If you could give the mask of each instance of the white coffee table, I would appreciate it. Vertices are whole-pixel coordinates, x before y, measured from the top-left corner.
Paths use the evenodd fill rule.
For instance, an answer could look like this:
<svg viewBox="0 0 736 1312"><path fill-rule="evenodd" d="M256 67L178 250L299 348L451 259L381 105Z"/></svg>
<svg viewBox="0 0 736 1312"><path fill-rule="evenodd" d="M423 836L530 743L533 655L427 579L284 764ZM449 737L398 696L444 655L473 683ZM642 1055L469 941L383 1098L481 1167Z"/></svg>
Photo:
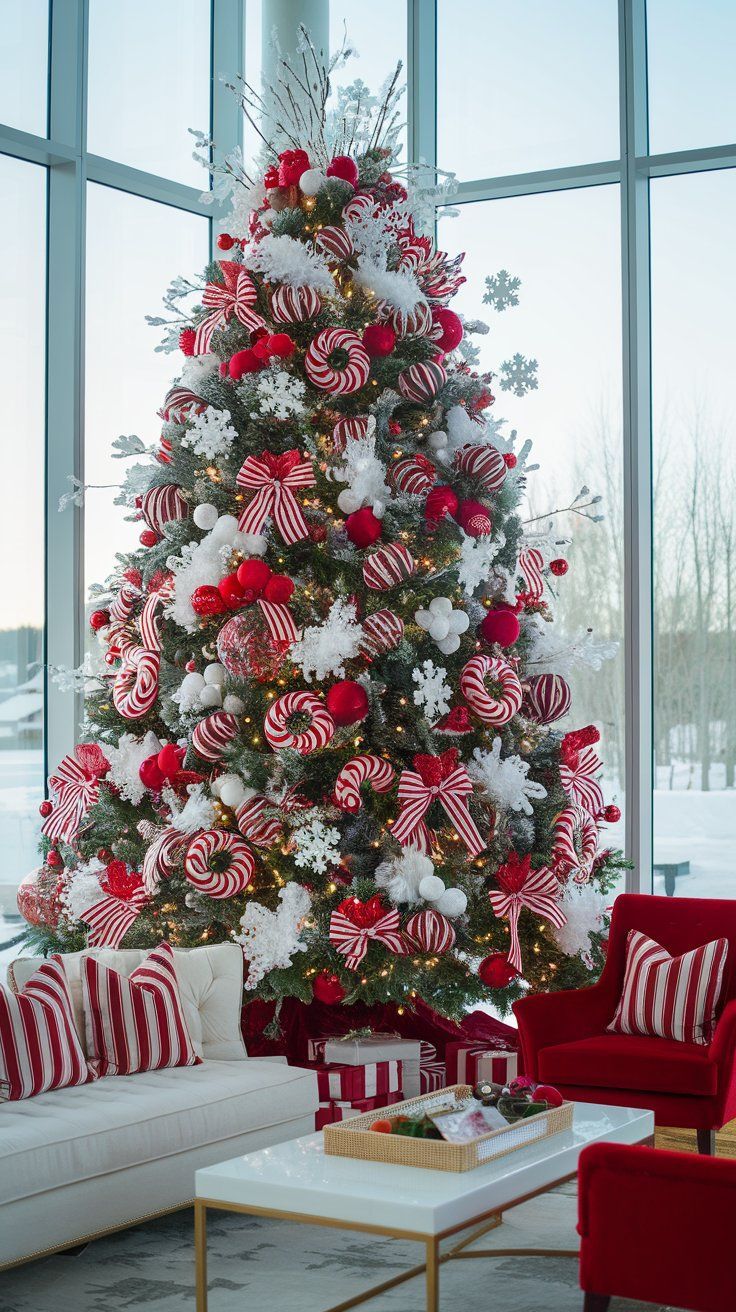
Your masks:
<svg viewBox="0 0 736 1312"><path fill-rule="evenodd" d="M467 1250L468 1245L499 1223L503 1212L560 1184L575 1175L579 1154L587 1144L602 1141L631 1144L653 1140L654 1114L644 1110L576 1103L573 1127L466 1173L453 1173L326 1156L321 1133L303 1137L196 1171L195 1225L197 1312L207 1312L206 1215L208 1208L301 1222L416 1241L425 1245L427 1261L335 1306L329 1312L343 1312L420 1273L426 1272L426 1312L439 1312L439 1266L450 1258L511 1255L512 1250ZM443 1254L438 1253L440 1241L473 1227L472 1232Z"/></svg>

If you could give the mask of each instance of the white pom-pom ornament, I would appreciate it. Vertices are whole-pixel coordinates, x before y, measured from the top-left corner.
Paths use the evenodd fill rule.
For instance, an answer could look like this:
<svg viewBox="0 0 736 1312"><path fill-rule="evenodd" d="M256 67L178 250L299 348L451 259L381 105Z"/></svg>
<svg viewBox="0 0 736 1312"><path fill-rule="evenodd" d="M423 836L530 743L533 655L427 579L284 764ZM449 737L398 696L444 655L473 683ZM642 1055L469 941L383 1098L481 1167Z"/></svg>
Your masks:
<svg viewBox="0 0 736 1312"><path fill-rule="evenodd" d="M235 516L229 515L220 515L211 531L211 538L214 543L224 545L232 543L235 534L238 530L238 522Z"/></svg>
<svg viewBox="0 0 736 1312"><path fill-rule="evenodd" d="M316 196L321 187L325 185L327 180L326 177L320 170L312 168L303 172L299 179L299 188L305 196Z"/></svg>
<svg viewBox="0 0 736 1312"><path fill-rule="evenodd" d="M418 889L419 895L423 900L434 902L439 900L446 891L444 883L441 878L435 875L429 875L421 879Z"/></svg>
<svg viewBox="0 0 736 1312"><path fill-rule="evenodd" d="M193 519L196 526L202 530L209 531L214 527L218 520L219 516L218 510L213 504L207 503L203 503L195 507L193 514Z"/></svg>
<svg viewBox="0 0 736 1312"><path fill-rule="evenodd" d="M361 508L362 504L362 497L350 489L345 489L338 494L337 502L339 509L346 514L350 514Z"/></svg>
<svg viewBox="0 0 736 1312"><path fill-rule="evenodd" d="M446 449L448 445L448 436L446 432L442 430L437 430L428 436L427 441L427 445L429 449L435 452L440 452Z"/></svg>
<svg viewBox="0 0 736 1312"><path fill-rule="evenodd" d="M192 698L199 694L205 686L205 681L203 675L198 672L190 672L185 675L180 686L180 692L187 699Z"/></svg>
<svg viewBox="0 0 736 1312"><path fill-rule="evenodd" d="M223 709L227 712L237 715L242 713L245 708L245 704L240 697L234 694L228 694L223 701Z"/></svg>
<svg viewBox="0 0 736 1312"><path fill-rule="evenodd" d="M414 617L417 624L429 633L442 653L449 656L460 647L460 635L469 628L469 617L463 609L453 609L451 600L446 597L438 597L431 600L428 610L417 610Z"/></svg>
<svg viewBox="0 0 736 1312"><path fill-rule="evenodd" d="M224 666L220 663L214 662L206 666L203 675L206 684L210 685L221 686L225 683L226 671Z"/></svg>
<svg viewBox="0 0 736 1312"><path fill-rule="evenodd" d="M221 706L222 702L222 696L220 687L214 684L205 684L199 694L199 701L202 706L208 708L216 708Z"/></svg>
<svg viewBox="0 0 736 1312"><path fill-rule="evenodd" d="M464 914L467 907L467 896L461 889L452 887L445 890L442 894L434 903L436 909L449 918L454 918Z"/></svg>
<svg viewBox="0 0 736 1312"><path fill-rule="evenodd" d="M233 810L240 806L245 799L246 790L240 778L236 775L224 776L224 782L220 780L220 789L219 793L220 799L224 805Z"/></svg>

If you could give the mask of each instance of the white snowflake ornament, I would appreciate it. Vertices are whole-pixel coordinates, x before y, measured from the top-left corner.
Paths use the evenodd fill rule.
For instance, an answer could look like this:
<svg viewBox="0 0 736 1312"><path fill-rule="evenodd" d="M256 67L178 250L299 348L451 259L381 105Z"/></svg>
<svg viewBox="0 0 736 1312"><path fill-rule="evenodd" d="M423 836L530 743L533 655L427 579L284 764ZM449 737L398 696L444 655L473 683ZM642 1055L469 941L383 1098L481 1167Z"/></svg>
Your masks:
<svg viewBox="0 0 736 1312"><path fill-rule="evenodd" d="M486 277L485 281L486 291L483 297L483 303L490 305L499 312L503 312L507 308L515 306L519 303L518 291L521 285L521 280L517 277L511 277L506 269L501 269L496 275Z"/></svg>
<svg viewBox="0 0 736 1312"><path fill-rule="evenodd" d="M443 654L450 655L460 647L460 635L468 630L470 620L465 611L453 608L450 598L446 597L432 598L428 610L419 610L415 612L415 622L428 633Z"/></svg>
<svg viewBox="0 0 736 1312"><path fill-rule="evenodd" d="M528 359L518 352L510 359L503 362L500 371L500 386L503 391L512 391L518 397L524 396L527 392L538 388L537 370L538 364L537 359Z"/></svg>

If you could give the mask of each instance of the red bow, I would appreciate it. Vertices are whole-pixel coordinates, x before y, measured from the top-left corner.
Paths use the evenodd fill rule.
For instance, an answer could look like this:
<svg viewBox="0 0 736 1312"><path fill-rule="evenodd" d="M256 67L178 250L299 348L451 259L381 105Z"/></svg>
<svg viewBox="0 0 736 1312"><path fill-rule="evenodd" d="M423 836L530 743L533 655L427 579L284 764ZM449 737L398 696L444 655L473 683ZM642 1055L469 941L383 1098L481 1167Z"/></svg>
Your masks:
<svg viewBox="0 0 736 1312"><path fill-rule="evenodd" d="M411 843L422 849L423 818L434 800L440 802L472 856L477 855L486 846L467 808L467 798L473 791L472 782L465 766L457 764L458 752L453 748L437 756L419 754L414 757L415 771L403 770L399 781L398 796L402 809L392 831L393 836L405 847Z"/></svg>
<svg viewBox="0 0 736 1312"><path fill-rule="evenodd" d="M541 867L537 870L530 870L531 858L529 854L521 858L513 851L507 862L498 869L496 876L502 890L488 893L495 915L508 917L511 936L511 950L508 955L509 964L521 974L522 962L518 930L520 912L523 906L560 928L567 920L558 903L559 884L554 874L546 867Z"/></svg>
<svg viewBox="0 0 736 1312"><path fill-rule="evenodd" d="M269 516L273 518L285 542L290 545L309 535L308 525L292 490L314 486L316 482L310 459L302 457L298 450L290 450L279 457L264 451L260 457L249 456L242 465L236 481L239 487L258 491L240 516L239 527L240 532L259 534Z"/></svg>
<svg viewBox="0 0 736 1312"><path fill-rule="evenodd" d="M232 314L250 331L263 325L263 318L250 308L257 300L257 290L250 276L243 266L230 261L219 261L224 278L224 284L214 282L206 284L201 303L206 307L213 307L212 312L197 325L194 342L194 355L200 355L209 352L212 335L219 328L225 325Z"/></svg>
<svg viewBox="0 0 736 1312"><path fill-rule="evenodd" d="M55 805L42 830L45 836L54 842L59 841L72 842L77 833L82 819L99 798L99 779L109 771L110 764L98 744L79 744L72 755L67 755L60 763L57 773L49 778L49 785L55 796Z"/></svg>
<svg viewBox="0 0 736 1312"><path fill-rule="evenodd" d="M380 942L394 952L399 953L403 947L399 913L395 907L386 912L379 896L374 896L364 903L356 898L345 899L331 915L329 932L331 944L346 957L346 966L355 972L365 956L370 940Z"/></svg>
<svg viewBox="0 0 736 1312"><path fill-rule="evenodd" d="M108 865L104 882L109 895L82 913L81 917L90 928L87 946L117 948L149 899L144 889L140 874L128 871L123 861L113 861Z"/></svg>

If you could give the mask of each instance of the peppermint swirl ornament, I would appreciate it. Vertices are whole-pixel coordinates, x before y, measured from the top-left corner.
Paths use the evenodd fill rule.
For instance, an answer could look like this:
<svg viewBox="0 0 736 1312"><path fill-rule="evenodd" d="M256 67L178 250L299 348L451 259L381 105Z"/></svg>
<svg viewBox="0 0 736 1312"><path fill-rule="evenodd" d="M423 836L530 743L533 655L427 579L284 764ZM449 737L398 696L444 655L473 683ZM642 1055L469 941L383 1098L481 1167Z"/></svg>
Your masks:
<svg viewBox="0 0 736 1312"><path fill-rule="evenodd" d="M322 701L315 694L307 692L293 692L278 698L270 707L264 720L264 735L274 751L289 747L302 755L308 755L315 750L325 747L335 733L335 722ZM308 717L309 723L306 728L292 727L293 717Z"/></svg>
<svg viewBox="0 0 736 1312"><path fill-rule="evenodd" d="M435 467L428 458L420 453L400 459L389 468L389 481L397 491L411 495L421 495L429 491L436 481L437 473Z"/></svg>
<svg viewBox="0 0 736 1312"><path fill-rule="evenodd" d="M426 403L433 400L447 379L447 373L442 365L434 361L426 361L411 365L399 375L398 383L399 391L407 400L420 403Z"/></svg>
<svg viewBox="0 0 736 1312"><path fill-rule="evenodd" d="M276 323L298 323L305 322L315 317L321 311L321 299L317 291L310 287L294 287L283 285L275 288L271 294L271 314Z"/></svg>
<svg viewBox="0 0 736 1312"><path fill-rule="evenodd" d="M454 462L456 469L476 479L482 488L488 492L497 492L505 480L508 470L501 454L493 447L486 445L468 445L461 448L456 454Z"/></svg>
<svg viewBox="0 0 736 1312"><path fill-rule="evenodd" d="M409 918L404 927L404 935L411 947L424 953L439 956L452 949L456 940L455 930L449 920L441 913L433 909L427 909L416 913Z"/></svg>
<svg viewBox="0 0 736 1312"><path fill-rule="evenodd" d="M363 566L363 576L366 586L377 591L387 591L410 577L416 568L414 559L410 551L404 545L392 543L378 549L365 560Z"/></svg>
<svg viewBox="0 0 736 1312"><path fill-rule="evenodd" d="M524 696L524 708L529 718L540 724L544 725L554 722L566 714L570 707L572 698L570 688L563 676L547 673L535 676L528 682Z"/></svg>
<svg viewBox="0 0 736 1312"><path fill-rule="evenodd" d="M362 624L362 637L360 641L360 649L362 653L371 657L375 657L397 648L403 638L404 630L404 624L402 619L389 609L382 609L365 618Z"/></svg>
<svg viewBox="0 0 736 1312"><path fill-rule="evenodd" d="M507 723L520 710L523 694L521 685L516 673L508 662L499 657L476 655L467 662L460 675L460 690L473 711L485 723L497 726ZM499 689L497 694L489 692L486 680L491 680Z"/></svg>
<svg viewBox="0 0 736 1312"><path fill-rule="evenodd" d="M304 366L308 377L315 386L334 395L347 395L359 390L368 380L370 369L370 359L359 336L350 330L339 328L328 328L318 333L311 343L305 355Z"/></svg>
<svg viewBox="0 0 736 1312"><path fill-rule="evenodd" d="M337 454L341 454L344 450L348 440L360 440L368 435L371 425L376 426L372 416L341 417L334 425L332 437L333 451Z"/></svg>
<svg viewBox="0 0 736 1312"><path fill-rule="evenodd" d="M335 783L335 799L339 808L352 813L359 811L363 804L360 789L361 785L367 782L371 784L374 792L384 793L390 790L394 782L395 772L390 763L375 754L366 754L352 759L340 770Z"/></svg>
<svg viewBox="0 0 736 1312"><path fill-rule="evenodd" d="M141 514L150 528L160 535L167 523L187 518L189 513L188 503L177 485L168 484L151 488L143 494L141 502Z"/></svg>
<svg viewBox="0 0 736 1312"><path fill-rule="evenodd" d="M225 711L217 711L203 719L195 728L192 735L192 745L197 753L206 760L214 761L221 759L227 746L236 736L238 729L238 722L235 715Z"/></svg>
<svg viewBox="0 0 736 1312"><path fill-rule="evenodd" d="M315 235L314 242L316 249L326 256L329 263L341 262L350 258L354 252L353 243L349 235L343 228L332 226L325 226Z"/></svg>
<svg viewBox="0 0 736 1312"><path fill-rule="evenodd" d="M228 898L244 891L251 881L255 870L255 859L248 845L239 837L221 830L205 830L196 835L189 844L184 861L184 872L187 879L198 891L216 899ZM212 868L212 859L218 857L227 862L224 869Z"/></svg>
<svg viewBox="0 0 736 1312"><path fill-rule="evenodd" d="M378 317L381 321L386 322L393 328L398 337L417 336L428 336L432 328L432 316L430 308L426 302L419 301L409 310L398 309L385 302L379 302L377 308Z"/></svg>

